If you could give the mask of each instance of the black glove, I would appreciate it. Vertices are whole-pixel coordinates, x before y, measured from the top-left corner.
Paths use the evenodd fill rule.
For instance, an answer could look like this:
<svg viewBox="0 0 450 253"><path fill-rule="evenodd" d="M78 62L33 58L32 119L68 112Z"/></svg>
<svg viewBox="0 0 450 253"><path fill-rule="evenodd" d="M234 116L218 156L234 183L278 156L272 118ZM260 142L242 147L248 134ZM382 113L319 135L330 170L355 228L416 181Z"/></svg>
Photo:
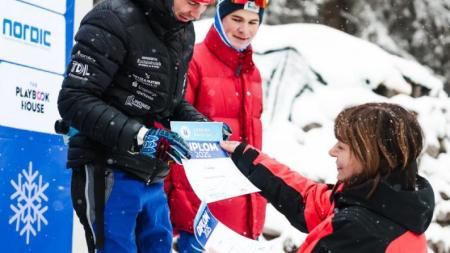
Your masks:
<svg viewBox="0 0 450 253"><path fill-rule="evenodd" d="M79 131L73 127L70 126L69 122L66 121L62 119L60 119L55 122L54 127L55 132L63 135L63 139L65 144L68 144L71 137L72 137L79 133Z"/></svg>

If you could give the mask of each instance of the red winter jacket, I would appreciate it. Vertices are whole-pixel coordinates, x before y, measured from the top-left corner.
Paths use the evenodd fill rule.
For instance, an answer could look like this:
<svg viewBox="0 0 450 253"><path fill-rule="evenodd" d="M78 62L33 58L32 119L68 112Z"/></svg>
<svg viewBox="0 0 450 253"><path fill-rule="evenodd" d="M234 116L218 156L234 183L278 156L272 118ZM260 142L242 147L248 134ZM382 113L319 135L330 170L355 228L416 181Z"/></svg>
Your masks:
<svg viewBox="0 0 450 253"><path fill-rule="evenodd" d="M188 84L185 98L189 102L212 121L224 122L230 126L233 132L231 140L245 141L261 149L262 143L262 125L260 119L262 111L262 82L260 74L253 62L251 47L240 53L224 44L214 27L211 27L204 41L195 46L193 58L190 64L188 74ZM208 205L213 214L224 224L240 234L254 239L262 233L265 217L266 200L258 194L250 194L212 203ZM171 219L175 230L193 231L193 221L200 203L189 184L182 166L173 165L165 186L168 195L171 212Z"/></svg>
<svg viewBox="0 0 450 253"><path fill-rule="evenodd" d="M370 199L365 198L372 188L373 181L369 180L357 186L346 188L341 184L335 186L314 182L305 178L283 165L252 148L241 143L236 149L232 155L233 160L242 173L248 177L251 182L261 190L261 194L289 220L292 225L303 232L309 234L299 249L297 253L362 253L427 253L427 244L424 233L431 221L434 208L434 195L430 184L423 178L417 175L417 185L416 190L402 190L402 183L407 174L403 171L396 170L383 177Z"/></svg>

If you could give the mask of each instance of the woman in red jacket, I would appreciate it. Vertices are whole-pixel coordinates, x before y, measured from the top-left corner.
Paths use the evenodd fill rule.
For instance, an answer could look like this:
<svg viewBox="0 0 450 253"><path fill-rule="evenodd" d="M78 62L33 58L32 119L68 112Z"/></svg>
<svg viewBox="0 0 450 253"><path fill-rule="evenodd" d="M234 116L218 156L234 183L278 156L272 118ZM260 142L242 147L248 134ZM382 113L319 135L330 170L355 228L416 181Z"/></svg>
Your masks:
<svg viewBox="0 0 450 253"><path fill-rule="evenodd" d="M203 42L195 46L194 53L188 72L188 81L185 99L211 120L225 122L232 130L231 140L244 141L258 148L262 146L262 126L260 118L262 111L262 83L261 76L252 59L252 48L250 43L258 31L263 15L264 9L258 6L252 1L242 4L233 3L229 0L223 0L218 2L214 23ZM181 234L178 242L179 252L202 252L196 245L193 233L193 220L201 202L194 193L187 179L182 166L174 165L166 182L166 191L168 196L171 213L171 219L175 230ZM258 194L250 194L208 204L210 209L221 222L241 235L254 239L261 235L265 219L266 200Z"/></svg>
<svg viewBox="0 0 450 253"><path fill-rule="evenodd" d="M302 176L263 154L245 143L231 142L223 142L222 147L232 154L233 161L255 186L261 189L261 194L286 216L292 225L308 235L298 252L305 253L317 253L322 252L345 253L349 252L394 253L410 252L419 253L427 253L427 245L424 233L431 221L434 208L434 194L428 181L417 174L416 160L422 149L422 130L413 114L398 105L383 103L369 103L345 109L338 116L335 122L335 135L338 141L328 153L335 158L338 172L336 186L316 183Z"/></svg>

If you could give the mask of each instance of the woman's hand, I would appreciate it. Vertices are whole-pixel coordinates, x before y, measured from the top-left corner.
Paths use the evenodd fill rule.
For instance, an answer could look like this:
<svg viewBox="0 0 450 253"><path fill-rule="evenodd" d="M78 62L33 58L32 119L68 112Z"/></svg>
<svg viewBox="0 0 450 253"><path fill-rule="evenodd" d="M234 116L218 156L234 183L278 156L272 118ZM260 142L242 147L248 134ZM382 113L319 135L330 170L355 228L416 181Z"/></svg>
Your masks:
<svg viewBox="0 0 450 253"><path fill-rule="evenodd" d="M241 143L237 141L222 141L221 140L220 145L223 149L229 153L233 153L238 145Z"/></svg>

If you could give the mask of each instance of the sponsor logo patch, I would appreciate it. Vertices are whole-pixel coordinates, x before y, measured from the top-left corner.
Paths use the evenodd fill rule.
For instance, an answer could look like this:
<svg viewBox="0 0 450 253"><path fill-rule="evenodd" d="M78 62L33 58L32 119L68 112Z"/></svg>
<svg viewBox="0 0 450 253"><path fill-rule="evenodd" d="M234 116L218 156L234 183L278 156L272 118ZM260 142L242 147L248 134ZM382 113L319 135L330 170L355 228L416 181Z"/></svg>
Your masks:
<svg viewBox="0 0 450 253"><path fill-rule="evenodd" d="M134 95L129 95L131 96L128 96L125 102L125 105L133 107L136 107L140 109L144 109L149 110L150 108L150 106L146 104L141 101L137 100Z"/></svg>
<svg viewBox="0 0 450 253"><path fill-rule="evenodd" d="M162 65L161 61L158 58L154 57L146 56L142 56L142 57L137 59L137 62L138 66L145 68L158 69L160 69Z"/></svg>
<svg viewBox="0 0 450 253"><path fill-rule="evenodd" d="M89 72L89 68L88 64L84 64L73 60L72 63L72 67L71 65L69 76L74 78L83 80L87 80L90 75L91 75Z"/></svg>

